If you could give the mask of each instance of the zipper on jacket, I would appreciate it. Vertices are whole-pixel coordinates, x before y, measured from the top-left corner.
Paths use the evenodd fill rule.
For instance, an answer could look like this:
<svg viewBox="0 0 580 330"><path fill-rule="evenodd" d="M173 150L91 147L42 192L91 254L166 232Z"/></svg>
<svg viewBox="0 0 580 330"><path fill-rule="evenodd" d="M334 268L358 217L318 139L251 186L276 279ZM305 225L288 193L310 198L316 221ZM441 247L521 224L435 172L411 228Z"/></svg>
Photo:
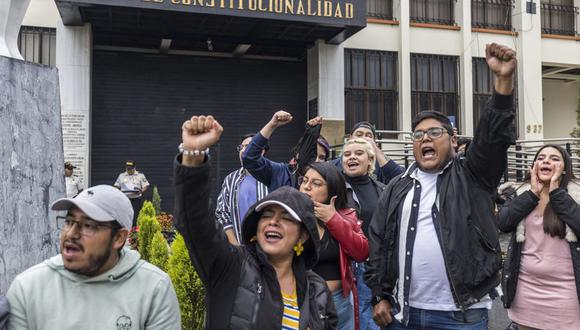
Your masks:
<svg viewBox="0 0 580 330"><path fill-rule="evenodd" d="M492 246L490 242L489 243L487 239L483 234L483 233L479 227L474 224L470 221L471 226L477 231L480 237L483 241L484 245L495 253L497 253L497 252L496 248Z"/></svg>
<svg viewBox="0 0 580 330"><path fill-rule="evenodd" d="M255 304L253 310L252 318L250 326L250 329L254 329L257 321L257 319L260 303L263 298L263 289L262 282L259 280L257 283L257 287L256 291L257 295L255 302Z"/></svg>

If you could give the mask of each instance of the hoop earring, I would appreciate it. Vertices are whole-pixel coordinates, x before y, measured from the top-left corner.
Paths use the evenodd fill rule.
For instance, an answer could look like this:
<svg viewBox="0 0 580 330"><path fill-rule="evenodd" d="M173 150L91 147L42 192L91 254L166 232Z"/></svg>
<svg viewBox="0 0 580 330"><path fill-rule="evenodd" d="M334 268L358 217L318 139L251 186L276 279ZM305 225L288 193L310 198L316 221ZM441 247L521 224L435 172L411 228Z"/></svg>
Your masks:
<svg viewBox="0 0 580 330"><path fill-rule="evenodd" d="M301 241L298 241L296 245L295 244L294 249L296 256L300 256L303 251L304 251L304 247Z"/></svg>

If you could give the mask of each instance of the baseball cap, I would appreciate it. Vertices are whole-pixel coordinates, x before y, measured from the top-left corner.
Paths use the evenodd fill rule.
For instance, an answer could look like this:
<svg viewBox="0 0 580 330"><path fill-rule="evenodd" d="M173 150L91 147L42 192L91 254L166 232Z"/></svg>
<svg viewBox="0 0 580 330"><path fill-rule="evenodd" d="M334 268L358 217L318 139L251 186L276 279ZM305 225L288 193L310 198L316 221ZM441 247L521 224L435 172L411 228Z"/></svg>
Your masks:
<svg viewBox="0 0 580 330"><path fill-rule="evenodd" d="M127 160L125 164L126 167L135 167L135 162L131 160Z"/></svg>
<svg viewBox="0 0 580 330"><path fill-rule="evenodd" d="M84 190L74 198L61 198L52 203L51 209L55 211L68 211L71 207L76 206L90 218L99 222L107 222L116 221L122 226L130 230L134 214L130 200L119 190L113 186L105 185L98 185Z"/></svg>
<svg viewBox="0 0 580 330"><path fill-rule="evenodd" d="M266 207L270 205L278 205L285 209L291 216L295 221L302 222L302 221L295 211L289 206L286 204L280 201L274 200L268 200L258 204L255 208L256 211L259 212L263 210Z"/></svg>
<svg viewBox="0 0 580 330"><path fill-rule="evenodd" d="M78 168L71 163L73 162L68 161L64 163L64 167L67 169L71 169Z"/></svg>

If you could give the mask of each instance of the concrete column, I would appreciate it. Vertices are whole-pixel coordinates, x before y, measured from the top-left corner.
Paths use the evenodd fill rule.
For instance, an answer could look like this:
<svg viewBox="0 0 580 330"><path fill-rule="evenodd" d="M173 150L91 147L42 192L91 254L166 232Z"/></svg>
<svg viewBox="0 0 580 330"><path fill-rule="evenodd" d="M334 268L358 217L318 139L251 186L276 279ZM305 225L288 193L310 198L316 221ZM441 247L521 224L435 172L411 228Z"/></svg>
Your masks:
<svg viewBox="0 0 580 330"><path fill-rule="evenodd" d="M308 70L307 74L308 78L308 101L318 98L318 114L324 118L322 133L329 141L332 144L342 143L344 132L345 104L344 93L344 81L345 77L344 68L344 48L339 45L330 45L319 39L313 47L308 50Z"/></svg>
<svg viewBox="0 0 580 330"><path fill-rule="evenodd" d="M60 19L57 24L56 65L59 71L61 108L61 113L63 129L63 137L65 161L71 161L77 168L74 173L82 179L86 188L90 185L90 156L91 134L90 130L91 106L92 43L92 37L91 26L87 24L80 27L65 26Z"/></svg>
<svg viewBox="0 0 580 330"><path fill-rule="evenodd" d="M541 28L541 14L539 6L539 2L537 2L536 14L526 13L526 4L527 0L516 0L514 12L523 14L513 16L513 24L519 34L517 41L516 47L518 62L518 90L517 90L519 102L519 139L543 139L543 100L542 91Z"/></svg>
<svg viewBox="0 0 580 330"><path fill-rule="evenodd" d="M398 71L399 83L399 87L398 91L399 95L399 130L411 130L412 117L411 102L411 82L410 39L410 22L409 18L410 14L410 8L409 1L403 0L398 0L398 4L394 7L400 9L394 14L399 17L400 39L399 38L400 48L398 60L399 72Z"/></svg>
<svg viewBox="0 0 580 330"><path fill-rule="evenodd" d="M459 134L473 136L474 132L473 121L473 92L472 51L471 42L472 38L471 27L472 22L471 9L471 1L458 1L456 7L457 21L461 28L463 53L460 56L460 65L459 69L460 77L460 118L459 127L461 127Z"/></svg>
<svg viewBox="0 0 580 330"><path fill-rule="evenodd" d="M576 23L575 27L576 31L576 35L579 35L580 33L580 14L575 16L576 18ZM580 8L580 0L574 0L574 6L578 8Z"/></svg>

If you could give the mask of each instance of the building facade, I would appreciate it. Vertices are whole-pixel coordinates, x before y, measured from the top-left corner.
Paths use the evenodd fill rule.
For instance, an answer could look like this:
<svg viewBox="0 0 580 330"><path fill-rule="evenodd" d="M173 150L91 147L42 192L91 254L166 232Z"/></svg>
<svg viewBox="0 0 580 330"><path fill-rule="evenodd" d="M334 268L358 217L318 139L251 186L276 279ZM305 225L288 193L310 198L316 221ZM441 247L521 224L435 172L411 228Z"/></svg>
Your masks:
<svg viewBox="0 0 580 330"><path fill-rule="evenodd" d="M188 115L210 112L225 121L226 130L220 144L213 153L217 168L215 178L217 187L224 175L239 165L235 150L238 137L245 133L259 130L275 110L284 109L294 113L295 123L274 136L271 157L281 162L288 158L290 148L298 140L305 120L318 114L325 118L323 133L332 143L340 143L345 132L357 121L368 120L385 130L409 131L414 113L428 109L439 110L454 118L460 133L471 136L484 103L492 91L492 77L485 63L484 44L496 42L515 48L519 59L517 82L518 133L519 139L537 139L568 136L576 124L577 83L580 75L579 0L366 0L122 0L32 0L21 33L20 44L24 59L58 67L60 76L65 158L76 163L85 181L94 184L113 182L125 159L132 159L165 196L171 195L171 156L175 154L179 134L175 130Z"/></svg>

